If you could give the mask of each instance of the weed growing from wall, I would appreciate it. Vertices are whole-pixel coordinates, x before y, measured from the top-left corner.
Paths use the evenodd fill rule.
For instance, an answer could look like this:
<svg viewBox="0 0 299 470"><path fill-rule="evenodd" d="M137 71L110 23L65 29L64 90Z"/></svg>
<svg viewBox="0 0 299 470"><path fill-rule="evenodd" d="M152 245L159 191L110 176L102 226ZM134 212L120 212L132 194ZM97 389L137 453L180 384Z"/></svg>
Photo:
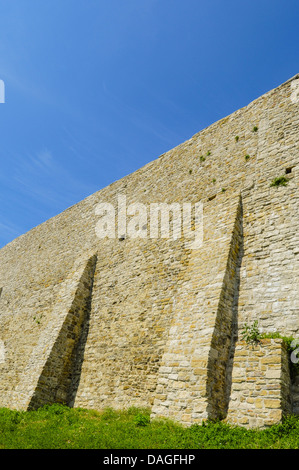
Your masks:
<svg viewBox="0 0 299 470"><path fill-rule="evenodd" d="M286 186L289 180L289 179L284 176L279 176L281 177L276 177L271 183L270 185L271 187Z"/></svg>
<svg viewBox="0 0 299 470"><path fill-rule="evenodd" d="M296 341L294 337L290 336L284 336L279 333L280 332L261 333L258 324L257 320L251 325L245 324L243 329L241 333L243 342L244 340L249 344L255 344L259 343L263 339L275 339L277 338L282 339L286 346L289 357L290 371L292 379L299 374L299 361L294 363L291 359L292 353L295 354L298 347L299 342Z"/></svg>

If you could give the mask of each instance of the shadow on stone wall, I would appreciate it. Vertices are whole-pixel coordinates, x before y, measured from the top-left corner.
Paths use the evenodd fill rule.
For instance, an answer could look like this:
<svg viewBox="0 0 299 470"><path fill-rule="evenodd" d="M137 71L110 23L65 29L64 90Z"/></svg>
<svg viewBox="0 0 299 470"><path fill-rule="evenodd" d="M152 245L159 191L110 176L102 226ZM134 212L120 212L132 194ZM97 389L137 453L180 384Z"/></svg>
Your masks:
<svg viewBox="0 0 299 470"><path fill-rule="evenodd" d="M44 365L28 407L28 409L35 409L47 403L55 403L55 402L68 404L75 391L75 379L80 371L83 357L84 347L87 335L86 327L89 318L95 268L96 266L97 256L93 255L87 262L83 272L77 284L75 292L70 300L71 304L66 309L63 323L57 336L54 341L47 359ZM63 304L59 309L63 309Z"/></svg>
<svg viewBox="0 0 299 470"><path fill-rule="evenodd" d="M73 353L71 364L72 364L70 374L71 372L71 382L68 395L67 404L68 406L73 407L75 402L81 376L82 366L84 359L84 353L89 331L92 296L94 278L94 274L96 267L96 262L95 262L92 279L92 283L90 287L90 295L86 302L86 307L84 321L82 325L81 334L75 347Z"/></svg>
<svg viewBox="0 0 299 470"><path fill-rule="evenodd" d="M229 253L220 297L216 317L216 321L211 343L211 351L209 355L207 377L207 386L208 406L207 408L209 419L224 419L227 413L232 381L232 369L238 330L238 306L240 279L240 271L243 255L243 213L242 198L240 197L236 217L231 240Z"/></svg>

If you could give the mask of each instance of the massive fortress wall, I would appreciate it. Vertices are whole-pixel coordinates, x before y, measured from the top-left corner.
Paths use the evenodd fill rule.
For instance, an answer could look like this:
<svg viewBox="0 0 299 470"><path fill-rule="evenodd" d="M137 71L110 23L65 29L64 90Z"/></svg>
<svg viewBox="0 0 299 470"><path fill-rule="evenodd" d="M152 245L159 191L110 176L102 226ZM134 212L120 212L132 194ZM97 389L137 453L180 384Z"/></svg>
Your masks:
<svg viewBox="0 0 299 470"><path fill-rule="evenodd" d="M299 413L299 382L290 377L287 353L281 340L268 340L253 348L241 341L240 331L245 324L258 320L262 331L298 336L299 238L298 224L299 204L298 182L299 178L299 75L259 98L244 108L221 120L132 174L112 184L18 238L0 250L0 323L1 357L0 406L22 409L35 408L45 403L62 402L75 406L98 409L108 407L151 406L153 417L164 416L189 424L208 418L219 418L248 426L262 426L279 421L285 412ZM203 203L203 244L195 248L185 238L138 238L122 237L99 239L95 230L99 217L95 209L99 203L110 203L117 208L120 196L126 196L127 205L141 203ZM270 187L272 179L284 175L290 179L286 186Z"/></svg>

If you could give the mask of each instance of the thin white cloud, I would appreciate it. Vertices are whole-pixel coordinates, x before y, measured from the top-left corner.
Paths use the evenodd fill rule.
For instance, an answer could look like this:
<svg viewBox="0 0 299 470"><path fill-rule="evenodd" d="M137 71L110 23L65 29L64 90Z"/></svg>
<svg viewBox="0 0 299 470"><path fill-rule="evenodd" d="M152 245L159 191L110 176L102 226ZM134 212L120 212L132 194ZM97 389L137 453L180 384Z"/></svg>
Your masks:
<svg viewBox="0 0 299 470"><path fill-rule="evenodd" d="M32 158L33 162L40 168L44 170L52 170L54 166L53 156L52 156L51 152L47 149L45 149L38 153L36 158Z"/></svg>
<svg viewBox="0 0 299 470"><path fill-rule="evenodd" d="M21 231L19 227L9 222L3 221L5 222L0 222L0 232L1 236L10 237L14 238L15 237L19 235Z"/></svg>
<svg viewBox="0 0 299 470"><path fill-rule="evenodd" d="M136 127L151 134L156 136L162 141L166 142L168 145L172 145L174 139L177 137L175 133L161 123L159 124L157 120L153 120L139 108L138 109L127 103L115 93L108 90L107 84L103 81L102 83L103 91L109 99L112 107L114 108L115 112L119 114L121 117L125 117L126 121L131 121ZM170 110L171 113L174 110ZM157 96L154 97L158 99Z"/></svg>
<svg viewBox="0 0 299 470"><path fill-rule="evenodd" d="M81 198L82 194L90 195L93 191L90 185L85 184L80 180L75 177L67 170L54 158L52 152L46 148L33 155L29 155L19 158L15 165L14 172L12 180L18 191L27 196L37 200L40 205L40 203L61 208L66 208L71 204Z"/></svg>

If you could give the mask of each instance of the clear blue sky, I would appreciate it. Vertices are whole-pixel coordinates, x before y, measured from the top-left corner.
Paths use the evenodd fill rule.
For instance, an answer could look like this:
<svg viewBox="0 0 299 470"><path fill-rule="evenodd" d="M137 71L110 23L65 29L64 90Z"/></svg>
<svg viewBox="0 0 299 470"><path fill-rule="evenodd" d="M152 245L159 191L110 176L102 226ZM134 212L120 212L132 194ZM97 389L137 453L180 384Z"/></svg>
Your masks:
<svg viewBox="0 0 299 470"><path fill-rule="evenodd" d="M242 107L299 72L299 0L4 0L0 0L0 78L5 82L5 103L0 105L0 247L39 224L100 189L143 166L214 122Z"/></svg>

